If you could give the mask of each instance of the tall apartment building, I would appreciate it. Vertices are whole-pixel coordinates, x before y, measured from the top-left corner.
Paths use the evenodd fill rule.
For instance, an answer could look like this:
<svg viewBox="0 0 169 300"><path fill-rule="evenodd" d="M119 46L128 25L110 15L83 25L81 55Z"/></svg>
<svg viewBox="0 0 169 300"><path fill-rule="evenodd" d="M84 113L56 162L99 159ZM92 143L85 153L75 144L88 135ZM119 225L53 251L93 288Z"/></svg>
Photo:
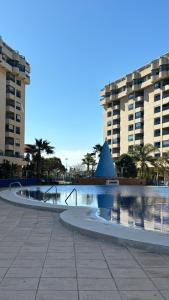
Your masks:
<svg viewBox="0 0 169 300"><path fill-rule="evenodd" d="M159 152L155 153L156 158L169 150L169 52L158 59L154 60L150 63L127 75L105 86L101 91L100 95L101 97L100 102L104 109L104 139L106 137L114 159L118 158L121 154L126 153L135 145L143 145L150 143L159 148Z"/></svg>
<svg viewBox="0 0 169 300"><path fill-rule="evenodd" d="M23 164L24 144L24 134L25 112L25 85L30 83L30 79L29 75L30 71L30 67L24 56L21 55L16 51L12 49L0 38L0 164L4 160L8 160L9 162L21 165Z"/></svg>

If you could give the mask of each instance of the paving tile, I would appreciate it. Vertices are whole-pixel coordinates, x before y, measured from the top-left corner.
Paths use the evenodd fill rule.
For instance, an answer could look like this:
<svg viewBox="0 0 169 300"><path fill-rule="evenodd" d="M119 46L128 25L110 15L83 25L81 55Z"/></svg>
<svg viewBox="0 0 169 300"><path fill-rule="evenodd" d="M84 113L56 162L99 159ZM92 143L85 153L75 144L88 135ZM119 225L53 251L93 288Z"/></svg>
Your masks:
<svg viewBox="0 0 169 300"><path fill-rule="evenodd" d="M44 260L36 259L17 259L13 262L12 267L31 267L29 268L34 267L42 267L42 266L44 262Z"/></svg>
<svg viewBox="0 0 169 300"><path fill-rule="evenodd" d="M157 277L162 278L169 278L169 268L163 268L157 267L159 268L145 268L145 270L150 277L155 278Z"/></svg>
<svg viewBox="0 0 169 300"><path fill-rule="evenodd" d="M37 300L78 300L78 292L76 291L57 291L57 294L56 291L38 291L38 293L36 299Z"/></svg>
<svg viewBox="0 0 169 300"><path fill-rule="evenodd" d="M112 291L80 291L80 300L97 300L95 299L100 300L121 300L121 298L118 292Z"/></svg>
<svg viewBox="0 0 169 300"><path fill-rule="evenodd" d="M147 278L147 276L143 270L138 268L111 268L111 272L113 276L113 277L122 278Z"/></svg>
<svg viewBox="0 0 169 300"><path fill-rule="evenodd" d="M134 260L118 259L108 259L106 260L110 268L140 268L139 264Z"/></svg>
<svg viewBox="0 0 169 300"><path fill-rule="evenodd" d="M169 269L169 262L168 262L162 257L155 258L147 257L145 258L143 258L139 259L140 264L144 267L168 267Z"/></svg>
<svg viewBox="0 0 169 300"><path fill-rule="evenodd" d="M55 259L47 258L45 261L45 267L75 267L75 259L68 259L62 260L64 259L60 260L62 259Z"/></svg>
<svg viewBox="0 0 169 300"><path fill-rule="evenodd" d="M111 278L111 275L108 269L100 269L98 268L99 269L94 268L96 269L90 268L82 268L78 267L77 270L77 276L80 278Z"/></svg>
<svg viewBox="0 0 169 300"><path fill-rule="evenodd" d="M47 253L47 257L45 258L50 259L50 258L53 259L73 259L75 255L74 256L74 251L70 251L72 252L49 252Z"/></svg>
<svg viewBox="0 0 169 300"><path fill-rule="evenodd" d="M4 291L0 290L0 300L24 300L22 299L27 300L35 300L36 291L18 291L14 290L8 291Z"/></svg>
<svg viewBox="0 0 169 300"><path fill-rule="evenodd" d="M70 268L66 267L62 268L57 267L53 268L44 268L42 273L42 277L62 277L75 278L76 276L76 271L75 267Z"/></svg>
<svg viewBox="0 0 169 300"><path fill-rule="evenodd" d="M6 273L8 269L9 268L0 268L0 279L2 279Z"/></svg>
<svg viewBox="0 0 169 300"><path fill-rule="evenodd" d="M90 260L84 259L82 260L80 259L76 261L77 267L84 268L103 269L107 269L107 265L105 261L103 260Z"/></svg>
<svg viewBox="0 0 169 300"><path fill-rule="evenodd" d="M149 279L141 278L115 278L115 280L119 290L126 291L140 291L147 291L152 290L150 291L157 290L157 289Z"/></svg>
<svg viewBox="0 0 169 300"><path fill-rule="evenodd" d="M152 280L156 287L160 290L169 290L169 278L152 278Z"/></svg>
<svg viewBox="0 0 169 300"><path fill-rule="evenodd" d="M121 296L122 296L122 300L161 300L165 299L160 295L160 293L156 291L122 291L124 292L120 292Z"/></svg>
<svg viewBox="0 0 169 300"><path fill-rule="evenodd" d="M98 253L94 254L96 253L76 253L77 260L78 259L83 259L81 260L88 259L103 259L104 257L102 254Z"/></svg>
<svg viewBox="0 0 169 300"><path fill-rule="evenodd" d="M13 290L22 290L20 291L27 290L36 290L37 288L38 282L38 278L4 278L1 283L0 286L0 291L3 290L8 290L6 291Z"/></svg>
<svg viewBox="0 0 169 300"><path fill-rule="evenodd" d="M41 278L39 286L39 290L51 290L49 291L56 290L56 291L58 290L63 291L61 290L73 291L77 290L77 280L73 278Z"/></svg>
<svg viewBox="0 0 169 300"><path fill-rule="evenodd" d="M169 290L160 290L160 292L164 298L166 300L168 300L169 298Z"/></svg>
<svg viewBox="0 0 169 300"><path fill-rule="evenodd" d="M104 279L92 278L78 278L78 286L79 290L84 291L93 291L91 290L100 291L112 291L116 290L116 286L114 280L112 279L107 279L109 278Z"/></svg>
<svg viewBox="0 0 169 300"><path fill-rule="evenodd" d="M42 271L42 268L38 268L32 267L34 268L29 267L25 268L15 268L11 267L8 271L5 277L10 277L19 278L26 277L24 278L30 277L39 278Z"/></svg>

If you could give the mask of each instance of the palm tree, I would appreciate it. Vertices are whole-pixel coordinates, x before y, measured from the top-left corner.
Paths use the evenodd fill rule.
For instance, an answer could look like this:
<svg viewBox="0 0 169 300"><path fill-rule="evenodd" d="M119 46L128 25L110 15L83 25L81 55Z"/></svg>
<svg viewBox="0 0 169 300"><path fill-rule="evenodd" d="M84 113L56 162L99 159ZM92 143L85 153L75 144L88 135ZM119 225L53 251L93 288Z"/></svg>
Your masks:
<svg viewBox="0 0 169 300"><path fill-rule="evenodd" d="M34 157L36 161L36 170L37 178L41 177L40 176L41 170L41 156L44 151L47 154L53 154L54 152L54 147L53 147L49 145L51 143L46 140L39 139L35 139L35 144Z"/></svg>
<svg viewBox="0 0 169 300"><path fill-rule="evenodd" d="M149 166L154 164L155 158L151 155L156 151L158 151L158 149L151 144L147 144L143 146L138 145L134 146L133 150L130 152L129 153L135 162L139 164L140 166L140 177L144 179L149 172Z"/></svg>
<svg viewBox="0 0 169 300"><path fill-rule="evenodd" d="M93 147L94 151L94 154L97 155L97 153L99 158L103 147L104 146L99 145L101 144L97 144Z"/></svg>
<svg viewBox="0 0 169 300"><path fill-rule="evenodd" d="M87 153L82 160L82 164L87 166L87 172L89 175L90 167L90 166L94 166L96 163L95 159L93 157L94 154L92 153Z"/></svg>
<svg viewBox="0 0 169 300"><path fill-rule="evenodd" d="M164 184L166 182L169 172L169 162L168 155L169 153L165 153L167 154L167 156L163 156L158 158L154 163L155 170L157 173L157 185L158 183L158 179L159 175L162 175L164 180Z"/></svg>

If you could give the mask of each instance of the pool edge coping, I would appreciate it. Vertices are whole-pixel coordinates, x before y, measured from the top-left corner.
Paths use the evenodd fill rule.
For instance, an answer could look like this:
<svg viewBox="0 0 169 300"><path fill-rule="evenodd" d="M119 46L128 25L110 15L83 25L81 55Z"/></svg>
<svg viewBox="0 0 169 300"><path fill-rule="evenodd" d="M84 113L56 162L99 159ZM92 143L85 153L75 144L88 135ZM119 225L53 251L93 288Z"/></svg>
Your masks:
<svg viewBox="0 0 169 300"><path fill-rule="evenodd" d="M7 189L0 190L0 199L8 202L14 205L21 206L32 209L47 210L59 213L59 218L61 223L66 226L94 238L101 238L102 240L106 240L125 246L138 248L149 251L154 252L160 253L169 254L169 237L164 233L149 231L145 231L141 229L135 229L131 228L118 224L111 224L108 222L102 220L96 216L96 209L87 207L83 207L61 206L50 204L43 203L37 200L33 200L31 201L21 197L16 194L12 193L12 200L11 197L11 192L15 190L16 191L21 189L19 188L11 190ZM162 241L166 236L166 243L157 243L158 237ZM138 240L137 233L139 232L142 239ZM149 241L153 238L153 242Z"/></svg>

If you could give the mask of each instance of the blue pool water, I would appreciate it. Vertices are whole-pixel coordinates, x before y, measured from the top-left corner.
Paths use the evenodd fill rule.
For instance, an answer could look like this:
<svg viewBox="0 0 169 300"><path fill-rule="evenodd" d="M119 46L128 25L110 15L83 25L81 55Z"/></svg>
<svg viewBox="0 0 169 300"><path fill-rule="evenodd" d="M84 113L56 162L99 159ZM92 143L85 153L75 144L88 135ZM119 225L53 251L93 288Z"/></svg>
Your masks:
<svg viewBox="0 0 169 300"><path fill-rule="evenodd" d="M169 187L159 187L137 186L82 186L57 186L57 191L54 186L47 194L46 191L51 187L49 186L35 187L30 190L23 190L19 192L22 196L59 205L66 205L65 200L69 195L71 191L75 188L77 192L77 206L87 206L99 209L98 210L98 216L112 223L118 223L127 226L148 230L155 230L167 233L169 233ZM76 206L76 194L74 191L67 201L68 205L72 206Z"/></svg>

